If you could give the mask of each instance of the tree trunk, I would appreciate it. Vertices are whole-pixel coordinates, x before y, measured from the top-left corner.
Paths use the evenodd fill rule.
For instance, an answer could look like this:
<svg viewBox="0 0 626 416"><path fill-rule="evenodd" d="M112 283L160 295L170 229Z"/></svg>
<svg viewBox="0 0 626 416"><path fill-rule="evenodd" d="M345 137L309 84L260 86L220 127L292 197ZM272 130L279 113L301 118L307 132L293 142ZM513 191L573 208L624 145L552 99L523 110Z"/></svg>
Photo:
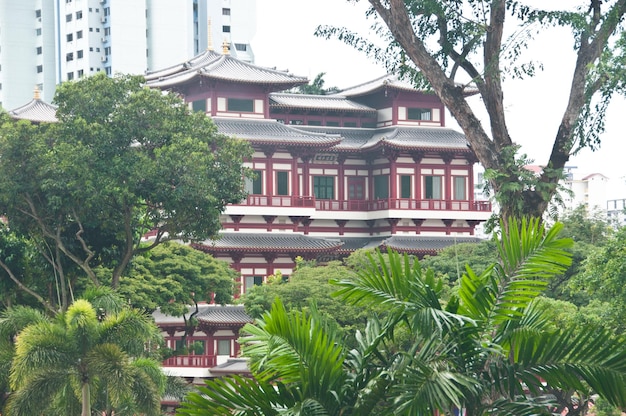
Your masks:
<svg viewBox="0 0 626 416"><path fill-rule="evenodd" d="M90 387L88 383L84 382L83 381L82 388L82 407L81 416L91 416L90 392Z"/></svg>

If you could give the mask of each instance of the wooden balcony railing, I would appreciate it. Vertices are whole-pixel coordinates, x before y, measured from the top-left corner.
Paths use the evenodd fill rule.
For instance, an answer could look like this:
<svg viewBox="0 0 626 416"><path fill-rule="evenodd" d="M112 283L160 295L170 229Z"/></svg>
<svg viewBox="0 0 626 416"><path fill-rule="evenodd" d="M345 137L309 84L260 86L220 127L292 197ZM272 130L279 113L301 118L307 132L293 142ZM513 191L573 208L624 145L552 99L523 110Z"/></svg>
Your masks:
<svg viewBox="0 0 626 416"><path fill-rule="evenodd" d="M173 356L163 361L162 366L165 367L181 367L204 368L210 368L216 366L216 355L181 355L179 356Z"/></svg>
<svg viewBox="0 0 626 416"><path fill-rule="evenodd" d="M240 205L248 206L271 207L302 207L313 208L323 211L367 211L390 210L417 210L440 211L458 211L491 212L491 202L485 201L453 200L441 200L395 199L359 200L323 200L308 196L279 196L257 195L249 195Z"/></svg>

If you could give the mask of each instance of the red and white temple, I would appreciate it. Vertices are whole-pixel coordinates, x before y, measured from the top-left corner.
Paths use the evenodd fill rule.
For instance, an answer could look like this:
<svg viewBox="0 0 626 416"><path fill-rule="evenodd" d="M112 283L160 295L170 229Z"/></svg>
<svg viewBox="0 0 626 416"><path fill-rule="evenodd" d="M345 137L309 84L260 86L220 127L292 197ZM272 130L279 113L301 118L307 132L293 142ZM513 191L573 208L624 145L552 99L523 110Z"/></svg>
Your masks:
<svg viewBox="0 0 626 416"><path fill-rule="evenodd" d="M146 75L147 85L180 94L194 110L204 112L213 119L220 133L246 140L255 148L253 158L246 164L257 176L247 182L248 198L239 204L228 206L221 218L223 229L218 239L194 245L199 249L229 262L241 275L240 294L279 270L285 277L292 273L296 258L326 260L345 256L358 248L371 247L391 248L421 256L434 253L455 242L474 241L475 226L491 216L490 202L474 200L473 168L476 160L462 133L445 127L445 108L435 95L420 91L390 75L331 95L307 95L285 92L309 81L305 78L240 61L227 54L206 51L190 61Z"/></svg>

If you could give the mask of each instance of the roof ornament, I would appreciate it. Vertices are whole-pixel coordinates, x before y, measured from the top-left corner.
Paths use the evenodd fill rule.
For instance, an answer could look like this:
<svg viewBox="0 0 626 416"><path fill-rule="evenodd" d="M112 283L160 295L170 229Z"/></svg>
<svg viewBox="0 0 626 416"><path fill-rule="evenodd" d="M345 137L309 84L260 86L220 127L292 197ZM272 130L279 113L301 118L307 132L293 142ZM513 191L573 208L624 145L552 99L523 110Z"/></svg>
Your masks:
<svg viewBox="0 0 626 416"><path fill-rule="evenodd" d="M35 85L34 92L34 97L33 95L34 100L41 100L41 96L40 92L39 87L38 85Z"/></svg>
<svg viewBox="0 0 626 416"><path fill-rule="evenodd" d="M222 53L225 55L229 55L230 46L227 40L225 38L222 45Z"/></svg>
<svg viewBox="0 0 626 416"><path fill-rule="evenodd" d="M213 51L212 35L212 31L211 18L209 18L207 24L207 50L212 51Z"/></svg>

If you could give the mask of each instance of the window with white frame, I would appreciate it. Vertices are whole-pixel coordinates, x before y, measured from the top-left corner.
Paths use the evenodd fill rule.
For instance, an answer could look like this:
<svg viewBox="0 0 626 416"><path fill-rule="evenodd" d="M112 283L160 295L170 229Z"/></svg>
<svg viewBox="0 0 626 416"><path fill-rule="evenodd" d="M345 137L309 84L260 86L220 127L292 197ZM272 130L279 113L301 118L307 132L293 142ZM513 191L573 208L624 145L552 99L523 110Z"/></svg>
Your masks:
<svg viewBox="0 0 626 416"><path fill-rule="evenodd" d="M467 200L466 189L466 177L462 176L455 176L453 180L453 200Z"/></svg>

